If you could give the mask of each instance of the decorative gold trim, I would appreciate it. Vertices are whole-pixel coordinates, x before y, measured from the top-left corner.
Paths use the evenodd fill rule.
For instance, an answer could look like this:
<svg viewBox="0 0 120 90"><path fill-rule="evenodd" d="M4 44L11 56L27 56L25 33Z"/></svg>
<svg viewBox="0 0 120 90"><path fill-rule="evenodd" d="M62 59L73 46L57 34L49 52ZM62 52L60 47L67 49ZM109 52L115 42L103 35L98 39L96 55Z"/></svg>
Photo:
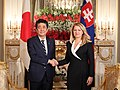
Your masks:
<svg viewBox="0 0 120 90"><path fill-rule="evenodd" d="M104 40L99 40L95 42L95 45L103 47L109 47L107 46L114 47L115 43L113 40L109 40L103 41Z"/></svg>
<svg viewBox="0 0 120 90"><path fill-rule="evenodd" d="M105 66L104 80L103 80L102 84L97 87L97 90L108 90L107 86L108 88L109 86L111 89L111 90L115 89L114 90L116 89L114 88L118 88L119 90L119 87L116 87L116 84L120 85L118 84L120 83L118 83L120 78L119 77L120 72L119 74L120 70L120 64L119 63L113 66ZM111 82L110 81L112 75L114 77L113 81L114 80L113 82L111 79L112 83L111 85L114 87L111 88L111 86L109 85L105 85Z"/></svg>
<svg viewBox="0 0 120 90"><path fill-rule="evenodd" d="M9 66L4 62L0 62L0 69L4 69L7 77L7 81L9 85L13 88L15 89L13 90L27 90L27 89L23 87L19 87L19 86L14 84L11 79L11 76L9 70ZM8 88L9 88L9 87L8 86Z"/></svg>
<svg viewBox="0 0 120 90"><path fill-rule="evenodd" d="M5 69L6 69L5 66L5 62L0 62L0 70Z"/></svg>
<svg viewBox="0 0 120 90"><path fill-rule="evenodd" d="M8 46L20 46L20 40L7 39L6 41L5 39L5 45Z"/></svg>
<svg viewBox="0 0 120 90"><path fill-rule="evenodd" d="M19 51L20 53L19 47L18 49L16 48L18 50L18 54L16 56L12 56L10 52L10 49L12 48L8 48L8 57L13 60L17 60L20 56Z"/></svg>
<svg viewBox="0 0 120 90"><path fill-rule="evenodd" d="M103 57L101 52L102 52L103 49L106 49L104 48L99 48L99 53L98 54L100 58L104 61L110 60L112 57L112 48L107 48L109 51L108 53L110 54L106 57Z"/></svg>
<svg viewBox="0 0 120 90"><path fill-rule="evenodd" d="M18 87L20 86L16 85L13 83L12 82L9 70L9 66L7 64L3 65L5 66L6 73L8 82L11 87L15 89L13 90L27 90L27 89L23 87Z"/></svg>

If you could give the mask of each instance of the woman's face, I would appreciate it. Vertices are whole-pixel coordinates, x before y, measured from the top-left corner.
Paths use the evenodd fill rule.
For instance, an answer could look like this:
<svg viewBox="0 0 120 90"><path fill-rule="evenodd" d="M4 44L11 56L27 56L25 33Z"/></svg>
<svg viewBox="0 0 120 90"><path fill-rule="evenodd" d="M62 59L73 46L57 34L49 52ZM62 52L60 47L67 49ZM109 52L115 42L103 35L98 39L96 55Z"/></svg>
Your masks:
<svg viewBox="0 0 120 90"><path fill-rule="evenodd" d="M74 26L73 33L74 37L77 38L81 38L83 33L83 32L79 26Z"/></svg>
<svg viewBox="0 0 120 90"><path fill-rule="evenodd" d="M39 23L37 26L37 32L40 37L45 37L48 30L46 24L44 23Z"/></svg>

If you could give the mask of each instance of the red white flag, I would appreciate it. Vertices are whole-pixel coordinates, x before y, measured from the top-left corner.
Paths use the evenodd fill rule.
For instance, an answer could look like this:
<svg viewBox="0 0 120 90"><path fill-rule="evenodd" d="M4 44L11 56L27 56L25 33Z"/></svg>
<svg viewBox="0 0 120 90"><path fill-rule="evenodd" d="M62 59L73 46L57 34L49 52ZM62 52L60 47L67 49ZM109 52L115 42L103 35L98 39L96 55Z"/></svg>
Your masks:
<svg viewBox="0 0 120 90"><path fill-rule="evenodd" d="M23 0L23 4L22 8L23 6L22 11L22 22L21 26L20 41L20 58L23 62L24 65L27 70L29 69L30 58L27 51L27 41L29 37L30 39L31 35L31 27L30 12L30 0Z"/></svg>

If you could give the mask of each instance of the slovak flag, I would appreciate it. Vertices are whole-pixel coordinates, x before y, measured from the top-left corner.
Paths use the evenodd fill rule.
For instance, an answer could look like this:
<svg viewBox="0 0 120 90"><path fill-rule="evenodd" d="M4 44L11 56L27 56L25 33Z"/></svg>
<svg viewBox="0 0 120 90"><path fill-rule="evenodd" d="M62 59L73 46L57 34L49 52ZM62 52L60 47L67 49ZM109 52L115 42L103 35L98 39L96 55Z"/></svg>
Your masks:
<svg viewBox="0 0 120 90"><path fill-rule="evenodd" d="M30 58L27 51L27 41L31 36L31 27L30 12L30 0L23 0L22 13L22 22L21 26L20 39L20 58L23 62L24 65L27 70L29 69Z"/></svg>
<svg viewBox="0 0 120 90"><path fill-rule="evenodd" d="M92 2L89 0L84 0L83 3L83 5L81 7L81 14L80 21L83 25L84 23L85 28L86 26L87 31L91 38L93 45L94 43L94 34L95 36L94 27L94 16L93 11Z"/></svg>

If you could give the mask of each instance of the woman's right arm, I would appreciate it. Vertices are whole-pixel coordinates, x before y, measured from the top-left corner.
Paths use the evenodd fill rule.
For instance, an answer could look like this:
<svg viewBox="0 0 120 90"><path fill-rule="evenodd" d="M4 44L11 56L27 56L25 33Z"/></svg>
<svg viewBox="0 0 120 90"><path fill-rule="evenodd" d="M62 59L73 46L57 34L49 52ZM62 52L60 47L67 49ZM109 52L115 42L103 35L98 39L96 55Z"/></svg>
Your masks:
<svg viewBox="0 0 120 90"><path fill-rule="evenodd" d="M58 61L58 66L62 66L62 65L70 63L69 62L69 48L68 50L69 46L69 42L66 43L67 48L65 56L65 59Z"/></svg>

